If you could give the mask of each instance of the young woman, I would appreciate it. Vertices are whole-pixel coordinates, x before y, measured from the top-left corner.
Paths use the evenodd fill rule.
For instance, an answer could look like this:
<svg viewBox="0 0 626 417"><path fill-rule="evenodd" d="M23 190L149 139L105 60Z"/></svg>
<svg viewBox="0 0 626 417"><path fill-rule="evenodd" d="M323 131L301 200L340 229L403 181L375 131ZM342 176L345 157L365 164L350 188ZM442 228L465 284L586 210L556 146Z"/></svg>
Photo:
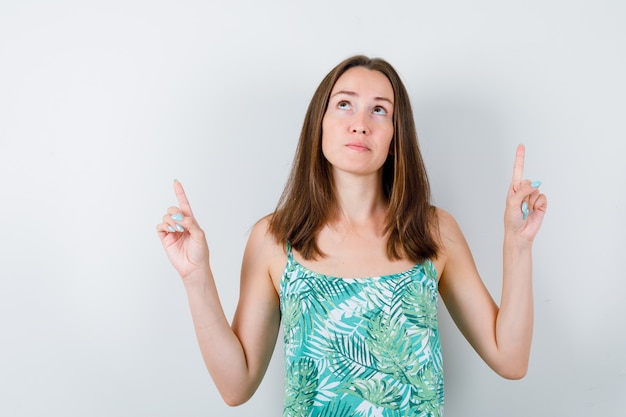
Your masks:
<svg viewBox="0 0 626 417"><path fill-rule="evenodd" d="M308 108L288 184L274 212L258 222L252 230L242 260L240 298L232 324L226 319L217 293L204 232L197 223L180 182L173 184L179 206L169 208L157 230L171 263L183 279L203 359L224 400L231 405L242 404L254 394L266 371L282 321L285 343L286 390L283 416L441 415L443 408L443 369L437 321L437 302L439 293L460 330L482 358L497 374L514 379L525 376L529 359L533 320L531 248L547 208L547 198L537 190L540 183L523 179L524 146L518 147L504 215L503 283L500 307L496 305L480 278L466 242L456 222L448 213L431 205L428 179L419 150L409 97L396 71L385 60L356 56L343 61L328 74L317 89Z"/></svg>

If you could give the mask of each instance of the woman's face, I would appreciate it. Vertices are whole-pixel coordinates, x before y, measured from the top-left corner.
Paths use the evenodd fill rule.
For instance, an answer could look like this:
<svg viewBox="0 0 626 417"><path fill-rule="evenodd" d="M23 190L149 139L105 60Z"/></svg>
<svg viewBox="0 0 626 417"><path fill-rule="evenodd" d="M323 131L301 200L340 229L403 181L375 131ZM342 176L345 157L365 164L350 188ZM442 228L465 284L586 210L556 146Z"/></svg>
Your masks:
<svg viewBox="0 0 626 417"><path fill-rule="evenodd" d="M379 173L389 153L390 144L394 133L393 122L394 96L391 84L385 75L380 72L362 67L353 67L339 77L331 92L328 106L322 120L322 150L325 157L333 167L334 174L347 173L358 175L371 175Z"/></svg>

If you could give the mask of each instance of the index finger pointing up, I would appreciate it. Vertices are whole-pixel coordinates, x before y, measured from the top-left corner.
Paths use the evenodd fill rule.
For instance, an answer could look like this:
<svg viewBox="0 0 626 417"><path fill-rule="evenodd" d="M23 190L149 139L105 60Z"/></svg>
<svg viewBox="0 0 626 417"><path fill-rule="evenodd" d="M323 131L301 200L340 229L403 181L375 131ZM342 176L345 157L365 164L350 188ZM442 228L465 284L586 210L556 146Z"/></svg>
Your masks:
<svg viewBox="0 0 626 417"><path fill-rule="evenodd" d="M190 205L183 188L182 184L178 180L174 180L174 190L177 198L178 204L184 216L188 216L193 217L193 214Z"/></svg>
<svg viewBox="0 0 626 417"><path fill-rule="evenodd" d="M518 187L521 182L523 178L524 163L525 153L525 146L521 143L517 148L514 166L512 182L513 191L517 191Z"/></svg>

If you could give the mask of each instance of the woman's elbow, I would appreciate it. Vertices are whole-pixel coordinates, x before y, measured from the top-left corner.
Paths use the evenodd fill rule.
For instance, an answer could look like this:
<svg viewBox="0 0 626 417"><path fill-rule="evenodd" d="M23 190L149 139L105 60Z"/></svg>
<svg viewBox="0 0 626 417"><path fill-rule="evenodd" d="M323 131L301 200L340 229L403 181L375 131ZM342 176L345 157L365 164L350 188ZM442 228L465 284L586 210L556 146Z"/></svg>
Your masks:
<svg viewBox="0 0 626 417"><path fill-rule="evenodd" d="M242 405L248 401L252 396L254 392L250 392L247 390L237 390L230 392L220 391L220 394L225 404L231 407L236 407Z"/></svg>
<svg viewBox="0 0 626 417"><path fill-rule="evenodd" d="M506 379L511 380L519 380L523 378L527 375L528 369L528 364L526 361L525 363L513 364L509 364L504 366L498 367L500 368L494 370L498 375Z"/></svg>
<svg viewBox="0 0 626 417"><path fill-rule="evenodd" d="M224 401L228 406L232 407L236 407L242 405L247 402L250 398L251 397L239 396L228 396L222 395L222 397Z"/></svg>

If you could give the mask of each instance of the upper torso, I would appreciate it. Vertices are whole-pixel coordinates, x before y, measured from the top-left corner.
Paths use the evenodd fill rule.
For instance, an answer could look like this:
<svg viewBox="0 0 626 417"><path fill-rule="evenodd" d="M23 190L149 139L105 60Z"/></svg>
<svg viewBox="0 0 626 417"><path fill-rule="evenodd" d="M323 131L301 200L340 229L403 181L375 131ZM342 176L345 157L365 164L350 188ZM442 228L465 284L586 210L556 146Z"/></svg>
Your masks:
<svg viewBox="0 0 626 417"><path fill-rule="evenodd" d="M406 271L416 264L413 260L405 259L390 260L387 253L387 241L385 236L377 236L373 233L363 236L355 236L347 237L330 231L327 226L320 233L318 243L325 256L314 259L304 259L297 250L293 250L293 256L296 261L309 269L325 275L349 278L355 278L390 275ZM279 293L280 283L287 260L284 243L275 242L272 251L273 255L268 257L269 271L275 290ZM446 259L443 249L438 256L431 260L435 270L439 272L437 279L439 279L444 268Z"/></svg>

